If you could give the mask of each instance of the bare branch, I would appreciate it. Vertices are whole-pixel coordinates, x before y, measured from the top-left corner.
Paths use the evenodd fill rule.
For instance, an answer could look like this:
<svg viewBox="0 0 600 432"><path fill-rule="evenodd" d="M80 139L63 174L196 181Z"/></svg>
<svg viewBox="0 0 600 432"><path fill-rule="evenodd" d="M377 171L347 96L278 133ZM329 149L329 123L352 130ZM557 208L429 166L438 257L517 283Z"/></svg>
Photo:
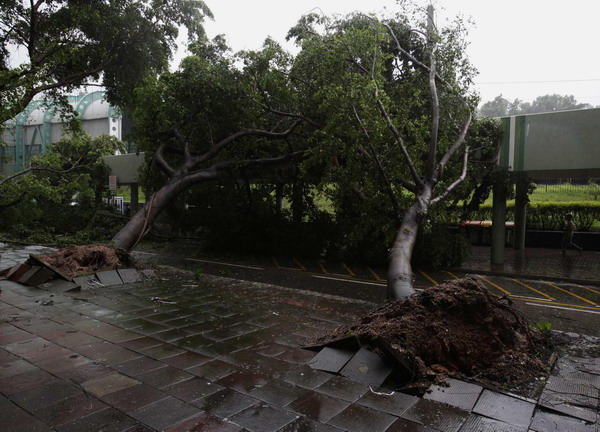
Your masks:
<svg viewBox="0 0 600 432"><path fill-rule="evenodd" d="M291 125L289 129L283 132L273 132L257 129L248 129L240 131L222 140L216 144L208 151L203 155L194 159L192 164L196 165L214 158L229 144L237 139L247 136L260 136L270 138L284 138L291 134L296 127L304 120L299 119Z"/></svg>
<svg viewBox="0 0 600 432"><path fill-rule="evenodd" d="M164 154L168 146L167 146L166 142L162 142L154 154L154 161L157 166L163 173L169 177L172 177L176 172L165 159Z"/></svg>
<svg viewBox="0 0 600 432"><path fill-rule="evenodd" d="M467 171L469 150L469 146L466 146L465 149L463 161L463 166L461 176L444 190L440 195L432 199L431 202L432 205L445 199L450 192L451 192L458 186L466 179Z"/></svg>
<svg viewBox="0 0 600 432"><path fill-rule="evenodd" d="M432 178L433 176L436 164L438 139L440 118L440 112L439 101L436 84L436 72L435 55L437 48L434 44L430 54L430 62L431 64L429 76L429 84L431 96L432 112L431 132L428 158L427 173L428 178Z"/></svg>
<svg viewBox="0 0 600 432"><path fill-rule="evenodd" d="M472 115L470 111L464 124L455 142L448 150L442 158L438 167L437 171L434 176L434 180L438 180L443 174L446 165L450 159L463 143L465 139L466 135L472 119Z"/></svg>

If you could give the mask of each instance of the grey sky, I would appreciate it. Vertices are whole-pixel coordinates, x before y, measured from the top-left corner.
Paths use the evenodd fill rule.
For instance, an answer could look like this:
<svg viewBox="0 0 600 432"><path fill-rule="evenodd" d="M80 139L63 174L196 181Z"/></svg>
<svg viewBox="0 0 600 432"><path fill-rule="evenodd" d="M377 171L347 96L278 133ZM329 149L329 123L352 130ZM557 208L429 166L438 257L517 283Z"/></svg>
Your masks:
<svg viewBox="0 0 600 432"><path fill-rule="evenodd" d="M600 39L600 34L597 29L600 13L600 2L596 0L505 0L501 1L479 0L437 1L438 22L458 14L472 18L475 23L469 34L469 57L480 73L476 80L476 86L485 102L502 93L507 99L519 98L528 102L541 94L573 94L578 101L600 106L600 59L595 48ZM231 0L206 0L216 19L205 25L210 37L223 32L234 50L259 48L266 36L270 36L283 43L288 30L304 14L318 8L326 14L339 13L343 14L356 10L367 12L388 10L394 12L400 10L395 0L255 0L251 1Z"/></svg>

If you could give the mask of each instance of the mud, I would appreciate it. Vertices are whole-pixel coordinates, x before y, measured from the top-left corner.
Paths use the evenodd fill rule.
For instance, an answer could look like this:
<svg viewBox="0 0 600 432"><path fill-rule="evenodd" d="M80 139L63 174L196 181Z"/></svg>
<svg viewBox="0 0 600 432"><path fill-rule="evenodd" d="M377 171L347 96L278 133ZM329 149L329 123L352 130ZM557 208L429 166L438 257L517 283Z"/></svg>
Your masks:
<svg viewBox="0 0 600 432"><path fill-rule="evenodd" d="M511 306L509 299L493 295L479 282L473 279L461 279L430 288L420 294L407 299L390 303L363 317L352 325L338 328L316 342L325 345L352 335L357 337L360 341L406 365L411 365L416 379L424 378L440 382L445 376L470 377L497 387L517 387L546 374L547 366L542 358L547 357L547 339L539 332L532 330L523 315Z"/></svg>
<svg viewBox="0 0 600 432"><path fill-rule="evenodd" d="M126 251L105 245L83 245L61 249L51 254L40 257L43 261L55 268L65 275L71 277L93 273L99 270L110 268L140 268L140 266Z"/></svg>

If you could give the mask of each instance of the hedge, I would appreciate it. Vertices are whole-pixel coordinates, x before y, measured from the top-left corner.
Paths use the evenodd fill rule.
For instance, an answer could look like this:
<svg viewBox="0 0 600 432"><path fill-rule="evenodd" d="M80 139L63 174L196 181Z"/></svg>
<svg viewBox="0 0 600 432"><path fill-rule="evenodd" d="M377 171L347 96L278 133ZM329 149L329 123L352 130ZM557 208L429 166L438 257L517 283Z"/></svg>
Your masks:
<svg viewBox="0 0 600 432"><path fill-rule="evenodd" d="M570 213L574 215L574 222L578 231L587 231L591 229L595 221L600 221L600 202L587 202L553 203L529 203L527 210L527 229L562 230L565 224L567 214ZM492 205L482 205L479 211L473 212L471 216L472 220L492 220ZM514 220L514 203L507 203L507 220Z"/></svg>

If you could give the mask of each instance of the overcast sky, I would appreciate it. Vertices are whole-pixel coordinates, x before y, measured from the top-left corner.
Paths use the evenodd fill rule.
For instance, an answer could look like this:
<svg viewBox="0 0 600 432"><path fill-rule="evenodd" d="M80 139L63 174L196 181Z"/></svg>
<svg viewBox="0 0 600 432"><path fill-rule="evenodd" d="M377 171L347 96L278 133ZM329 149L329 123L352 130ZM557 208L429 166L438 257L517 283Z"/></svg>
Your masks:
<svg viewBox="0 0 600 432"><path fill-rule="evenodd" d="M484 102L500 94L510 100L518 98L529 102L539 95L556 93L574 95L578 101L600 106L600 57L596 48L599 42L600 0L509 0L495 1L485 0L437 1L438 25L446 18L461 14L466 17L471 17L475 24L470 31L468 39L471 44L468 50L469 57L480 73L475 82ZM395 0L252 0L205 0L214 15L214 21L205 23L208 35L225 34L234 50L259 48L266 37L270 36L284 44L288 29L304 14L316 9L326 14L345 13L357 10L367 12L400 11Z"/></svg>

